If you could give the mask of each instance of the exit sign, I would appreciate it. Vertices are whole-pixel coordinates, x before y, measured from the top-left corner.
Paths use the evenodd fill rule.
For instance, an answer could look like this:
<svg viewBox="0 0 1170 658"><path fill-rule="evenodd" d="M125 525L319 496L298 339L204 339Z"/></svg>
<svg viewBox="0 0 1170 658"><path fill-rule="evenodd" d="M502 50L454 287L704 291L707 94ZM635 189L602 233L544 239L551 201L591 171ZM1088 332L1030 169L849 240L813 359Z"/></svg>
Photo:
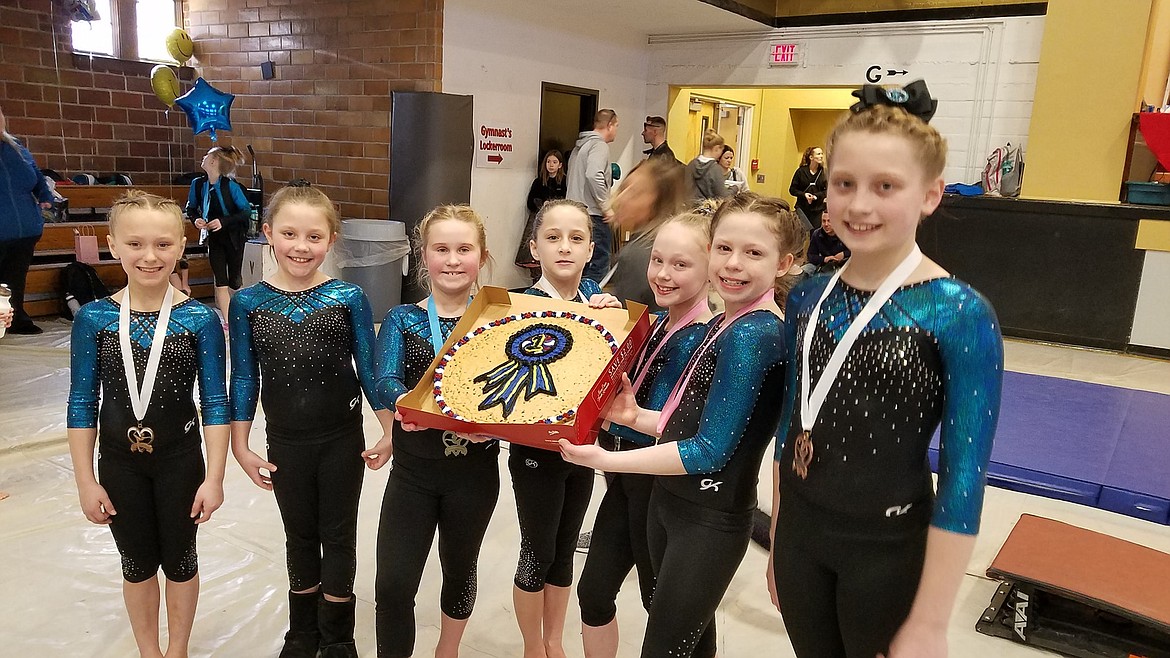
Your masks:
<svg viewBox="0 0 1170 658"><path fill-rule="evenodd" d="M794 43L772 43L769 48L768 61L768 66L787 66L796 65L800 62L798 58L799 54L798 44Z"/></svg>

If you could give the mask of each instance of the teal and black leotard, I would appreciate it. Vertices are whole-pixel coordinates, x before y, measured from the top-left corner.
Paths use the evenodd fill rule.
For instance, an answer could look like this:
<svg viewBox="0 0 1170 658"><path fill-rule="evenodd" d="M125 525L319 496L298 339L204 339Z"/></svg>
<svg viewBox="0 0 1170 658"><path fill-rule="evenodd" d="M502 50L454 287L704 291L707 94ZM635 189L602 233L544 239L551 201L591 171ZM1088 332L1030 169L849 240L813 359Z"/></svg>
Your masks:
<svg viewBox="0 0 1170 658"><path fill-rule="evenodd" d="M142 426L154 433L147 452L140 444L134 451L127 430L138 425L131 406L119 338L119 305L108 297L84 305L75 316L71 341L71 380L67 416L68 428L97 429L100 455L97 475L118 514L111 518L111 529L121 557L123 577L130 582L142 582L156 575L159 567L172 582L185 582L197 575L196 525L190 517L191 506L205 475L199 426L226 426L230 417L225 381L225 344L218 315L198 302L189 299L173 306L166 330L158 372ZM159 312L130 312L130 332L137 387L143 379ZM200 404L197 410L193 397L195 382L199 382Z"/></svg>
<svg viewBox="0 0 1170 658"><path fill-rule="evenodd" d="M810 435L814 452L804 480L793 469L795 438L801 430L799 406L801 352L805 331L814 331L809 358L812 383L818 381L833 348L872 294L840 282L823 303L817 326L809 328L808 319L829 278L823 275L797 286L789 296L787 329L791 361L782 419L778 429L777 456L781 479L774 561L778 595L790 639L798 656L846 656L883 654L913 605L925 556L928 526L970 536L978 531L988 463L998 415L1003 368L1003 349L999 326L990 304L967 284L949 277L901 286L858 337L828 395ZM926 454L934 431L942 428L937 495Z"/></svg>
<svg viewBox="0 0 1170 658"><path fill-rule="evenodd" d="M375 397L373 321L369 303L361 289L353 284L333 279L303 291L289 292L262 281L234 295L230 315L232 374L231 379L232 421L253 420L258 399L263 402L269 438L288 444L323 443L338 435L361 430L363 388L374 410L385 408Z"/></svg>
<svg viewBox="0 0 1170 658"><path fill-rule="evenodd" d="M413 656L416 628L415 610L418 587L437 532L442 576L440 608L448 618L463 620L472 615L477 593L477 563L482 542L495 507L499 490L499 441L475 443L446 430L425 429L407 433L396 420L393 433L394 465L383 497L377 543L377 573L375 585L377 647L379 656ZM392 308L384 318L378 335L376 392L381 402L392 409L399 396L413 389L424 377L435 355L428 313L415 303ZM438 318L440 340L445 342L460 318Z"/></svg>

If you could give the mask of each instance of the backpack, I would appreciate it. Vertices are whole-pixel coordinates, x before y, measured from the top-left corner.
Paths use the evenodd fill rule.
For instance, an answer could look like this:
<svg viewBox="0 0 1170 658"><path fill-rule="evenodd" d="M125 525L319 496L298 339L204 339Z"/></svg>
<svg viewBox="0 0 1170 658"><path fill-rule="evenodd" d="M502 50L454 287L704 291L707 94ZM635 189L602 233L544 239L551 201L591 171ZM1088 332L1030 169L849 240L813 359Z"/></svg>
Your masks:
<svg viewBox="0 0 1170 658"><path fill-rule="evenodd" d="M1009 141L1005 146L995 149L988 157L982 176L982 182L985 194L999 196L1015 197L1019 195L1022 182L1024 164L1022 154L1019 147L1013 147Z"/></svg>
<svg viewBox="0 0 1170 658"><path fill-rule="evenodd" d="M64 310L65 317L70 320L74 319L74 312L68 301L71 296L79 306L107 296L111 293L100 279L95 269L89 264L78 262L73 262L68 264L62 269L60 283L61 306Z"/></svg>

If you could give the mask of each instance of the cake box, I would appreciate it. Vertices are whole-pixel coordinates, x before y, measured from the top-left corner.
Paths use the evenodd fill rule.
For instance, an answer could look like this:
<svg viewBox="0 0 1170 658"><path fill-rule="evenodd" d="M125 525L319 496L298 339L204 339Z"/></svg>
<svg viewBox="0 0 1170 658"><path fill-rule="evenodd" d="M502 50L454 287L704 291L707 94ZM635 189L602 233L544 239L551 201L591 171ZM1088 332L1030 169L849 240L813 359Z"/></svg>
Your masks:
<svg viewBox="0 0 1170 658"><path fill-rule="evenodd" d="M504 288L485 286L479 291L416 387L399 400L397 408L404 422L437 429L491 435L511 442L544 449L559 450L557 441L563 438L580 445L594 443L602 420L601 413L608 405L619 387L622 374L627 371L650 332L650 315L644 305L630 301L625 308L595 309L583 304L518 293L511 293ZM465 336L477 328L509 316L547 311L571 313L598 321L613 337L618 347L606 363L598 362L596 371L573 373L593 383L583 399L565 400L567 406L576 402L576 413L566 421L525 423L511 422L489 423L475 422L445 414L436 401L434 376L446 353ZM446 377L442 386L484 387L472 381L458 382ZM484 363L486 369L493 364Z"/></svg>

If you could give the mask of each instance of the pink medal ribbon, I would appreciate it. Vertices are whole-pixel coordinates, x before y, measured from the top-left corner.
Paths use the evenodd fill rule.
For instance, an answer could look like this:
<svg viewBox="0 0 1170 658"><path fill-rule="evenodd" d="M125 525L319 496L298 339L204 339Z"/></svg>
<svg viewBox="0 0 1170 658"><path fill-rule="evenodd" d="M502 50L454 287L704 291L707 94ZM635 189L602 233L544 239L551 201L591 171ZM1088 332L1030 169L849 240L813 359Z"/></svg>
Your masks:
<svg viewBox="0 0 1170 658"><path fill-rule="evenodd" d="M647 375L651 364L666 344L674 334L690 325L703 311L708 309L706 295L702 295L687 313L682 316L674 327L669 330L647 358L645 346L636 362L636 367L640 368L639 373L633 383L633 389L635 393L639 390ZM669 322L669 316L663 320L661 326L665 327Z"/></svg>
<svg viewBox="0 0 1170 658"><path fill-rule="evenodd" d="M657 426L657 434L661 434L671 416L678 406L694 369L707 349L712 345L721 333L745 315L758 309L765 304L774 300L775 290L770 289L729 317L725 316L718 328L704 340L692 358L681 380L676 384L662 410Z"/></svg>

